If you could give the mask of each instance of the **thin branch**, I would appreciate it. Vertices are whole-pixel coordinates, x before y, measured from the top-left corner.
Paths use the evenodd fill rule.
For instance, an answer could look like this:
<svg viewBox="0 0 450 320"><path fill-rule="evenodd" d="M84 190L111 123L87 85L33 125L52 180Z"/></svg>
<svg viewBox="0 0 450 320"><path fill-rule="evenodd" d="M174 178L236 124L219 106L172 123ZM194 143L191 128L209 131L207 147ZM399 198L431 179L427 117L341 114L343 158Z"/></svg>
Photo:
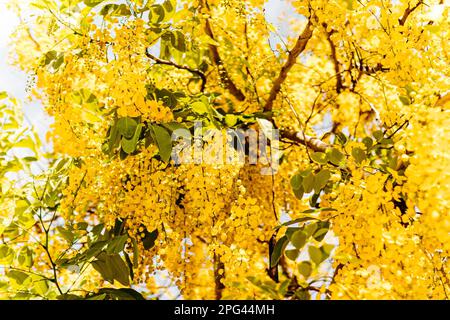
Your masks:
<svg viewBox="0 0 450 320"><path fill-rule="evenodd" d="M281 129L280 134L281 137L292 141L306 146L311 149L317 152L325 152L328 148L332 147L330 145L317 138L311 136L305 135L301 132L292 131L288 130L282 130Z"/></svg>
<svg viewBox="0 0 450 320"><path fill-rule="evenodd" d="M404 26L406 22L406 21L410 14L416 10L422 3L423 5L423 1L419 1L415 6L411 8L408 3L408 7L405 10L402 16L399 20L399 24L400 26Z"/></svg>
<svg viewBox="0 0 450 320"><path fill-rule="evenodd" d="M330 46L332 62L333 62L335 72L336 76L336 92L339 94L344 88L344 86L342 80L342 76L341 74L339 60L338 62L337 55L336 47L335 45L331 38L331 34L332 35L334 31L333 30L329 32L327 30L328 25L325 23L323 23L323 27L325 28L326 36L328 42Z"/></svg>
<svg viewBox="0 0 450 320"><path fill-rule="evenodd" d="M297 40L293 48L289 53L287 60L281 69L278 77L275 81L272 88L268 99L264 107L264 111L268 112L272 111L273 104L277 96L281 89L281 86L287 77L288 73L295 63L297 58L304 50L309 40L312 36L313 32L312 25L311 21L309 20L304 30Z"/></svg>
<svg viewBox="0 0 450 320"><path fill-rule="evenodd" d="M146 51L146 56L157 63L158 64L160 64L172 66L178 69L189 71L191 73L200 77L202 82L201 87L201 92L203 92L205 88L207 79L206 78L205 74L201 71L196 69L191 68L185 65L180 65L174 62L166 60L161 59L151 54L147 49Z"/></svg>
<svg viewBox="0 0 450 320"><path fill-rule="evenodd" d="M257 99L258 104L260 104L260 98L258 92L257 86L256 85L256 81L248 66L248 65L245 66L246 70L248 76L249 75L252 81L253 89ZM249 53L250 49L248 34L248 31L247 20L244 25L244 33L246 45L246 48L247 50L245 54L245 59L248 63L249 62L248 51Z"/></svg>
<svg viewBox="0 0 450 320"><path fill-rule="evenodd" d="M211 44L209 44L209 48L212 55L214 64L217 66L220 77L225 86L228 90L234 97L240 101L245 101L245 96L242 91L238 88L230 78L228 73L225 67L218 51L218 46ZM207 17L205 24L205 32L211 39L215 40L215 39L209 19ZM209 9L208 5L206 0L200 0L201 7Z"/></svg>

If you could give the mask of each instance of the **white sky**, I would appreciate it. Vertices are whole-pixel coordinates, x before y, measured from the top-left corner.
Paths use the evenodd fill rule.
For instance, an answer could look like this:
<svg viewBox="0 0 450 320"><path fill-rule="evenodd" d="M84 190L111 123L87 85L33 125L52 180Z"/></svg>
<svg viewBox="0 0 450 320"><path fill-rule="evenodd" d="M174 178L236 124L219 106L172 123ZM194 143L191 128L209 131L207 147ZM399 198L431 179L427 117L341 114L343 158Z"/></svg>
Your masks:
<svg viewBox="0 0 450 320"><path fill-rule="evenodd" d="M48 116L45 115L41 106L38 102L29 103L25 102L27 95L25 90L28 76L16 67L9 65L10 37L11 34L19 24L19 19L14 12L8 10L6 4L12 0L0 0L0 91L5 91L12 96L22 101L26 120L32 124L37 130L43 142L51 120ZM48 151L48 145L44 149Z"/></svg>
<svg viewBox="0 0 450 320"><path fill-rule="evenodd" d="M24 95L24 80L26 81L25 75L8 66L7 61L9 36L17 26L19 22L17 17L9 11L7 10L6 5L7 0L0 0L0 90L9 92L13 95L23 97Z"/></svg>

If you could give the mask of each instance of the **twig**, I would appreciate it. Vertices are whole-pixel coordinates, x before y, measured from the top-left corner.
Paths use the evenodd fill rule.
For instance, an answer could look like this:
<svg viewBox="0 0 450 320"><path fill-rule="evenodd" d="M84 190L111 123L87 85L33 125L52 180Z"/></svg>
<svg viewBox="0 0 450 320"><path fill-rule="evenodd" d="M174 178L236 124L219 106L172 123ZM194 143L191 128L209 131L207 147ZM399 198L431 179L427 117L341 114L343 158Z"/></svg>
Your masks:
<svg viewBox="0 0 450 320"><path fill-rule="evenodd" d="M264 111L268 112L272 111L273 104L277 96L281 89L281 86L286 79L288 73L295 63L297 58L304 50L309 40L312 36L313 32L311 20L309 20L304 30L300 35L297 40L293 48L289 53L287 60L281 69L278 77L275 81L272 88L268 99L264 107Z"/></svg>
<svg viewBox="0 0 450 320"><path fill-rule="evenodd" d="M315 137L310 136L306 135L301 132L299 132L288 130L282 130L281 129L280 134L281 137L292 141L306 146L311 149L317 152L325 152L328 148L332 147L330 145Z"/></svg>
<svg viewBox="0 0 450 320"><path fill-rule="evenodd" d="M399 24L400 26L404 26L404 23L405 25L407 19L411 13L415 11L422 3L423 5L423 1L419 1L415 6L411 8L408 3L408 7L405 10L402 16L399 20Z"/></svg>
<svg viewBox="0 0 450 320"><path fill-rule="evenodd" d="M337 54L336 47L334 43L331 38L331 36L334 31L328 32L327 30L328 24L324 23L322 24L325 29L326 35L327 40L330 46L331 54L331 56L333 63L336 76L336 92L339 94L344 88L342 80L342 78L340 70L340 66L339 62L337 58Z"/></svg>
<svg viewBox="0 0 450 320"><path fill-rule="evenodd" d="M191 73L200 77L202 82L201 87L201 92L203 92L205 88L207 79L206 78L205 74L201 71L196 69L191 68L185 65L180 65L174 62L166 60L161 59L153 55L147 50L146 51L146 56L151 59L155 61L158 64L160 64L172 66L178 69L189 71Z"/></svg>
<svg viewBox="0 0 450 320"><path fill-rule="evenodd" d="M209 44L209 48L212 55L214 64L217 66L220 77L225 86L228 90L237 100L241 101L245 101L245 96L242 91L238 88L230 78L228 73L225 67L218 51L218 46L211 44ZM205 32L211 39L215 40L215 39L209 19L207 17L205 24ZM208 5L206 0L201 0L200 3L201 7L204 7L208 9Z"/></svg>

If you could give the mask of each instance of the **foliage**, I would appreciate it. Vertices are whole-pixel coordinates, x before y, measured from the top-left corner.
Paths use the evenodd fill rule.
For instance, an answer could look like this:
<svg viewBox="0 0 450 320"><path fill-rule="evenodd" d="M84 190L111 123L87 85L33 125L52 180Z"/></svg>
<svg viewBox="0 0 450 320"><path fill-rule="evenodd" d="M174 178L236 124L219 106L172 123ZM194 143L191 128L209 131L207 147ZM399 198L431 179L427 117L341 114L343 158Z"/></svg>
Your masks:
<svg viewBox="0 0 450 320"><path fill-rule="evenodd" d="M450 220L447 213L450 201L450 159L447 147L450 142L448 41L449 35L449 7L441 1L356 1L294 0L289 2L298 17L290 23L290 36L282 40L263 12L265 0L168 0L162 1L36 0L16 6L17 14L32 13L14 34L14 63L35 77L29 96L39 100L54 120L48 135L55 151L50 155L41 155L39 142L32 130L23 129L18 105L1 92L1 181L0 260L1 270L0 295L7 298L82 299L135 299L168 297L176 288L185 299L319 299L448 299L449 289ZM177 145L170 138L179 128L191 134L210 129L235 129L263 131L271 143L257 155L277 155L271 133L279 128L282 154L276 174L263 176L260 170L268 164L191 162L177 165L170 156ZM199 147L204 157L217 151L211 137L205 136ZM31 167L47 158L47 168L36 174ZM33 156L14 156L14 148L28 148Z"/></svg>

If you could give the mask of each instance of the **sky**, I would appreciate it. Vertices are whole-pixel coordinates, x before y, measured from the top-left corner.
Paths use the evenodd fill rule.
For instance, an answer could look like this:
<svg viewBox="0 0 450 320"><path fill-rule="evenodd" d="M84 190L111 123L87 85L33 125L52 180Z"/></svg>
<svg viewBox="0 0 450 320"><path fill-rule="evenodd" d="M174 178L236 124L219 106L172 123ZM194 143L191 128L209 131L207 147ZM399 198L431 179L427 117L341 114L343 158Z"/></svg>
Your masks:
<svg viewBox="0 0 450 320"><path fill-rule="evenodd" d="M51 122L51 119L45 115L41 105L37 102L25 102L26 100L27 94L25 90L27 82L28 75L9 63L10 41L11 43L10 36L19 24L19 19L15 14L15 13L9 10L6 5L11 0L0 0L0 92L5 91L12 96L22 101L26 121L37 129L41 139L44 141L47 129Z"/></svg>

